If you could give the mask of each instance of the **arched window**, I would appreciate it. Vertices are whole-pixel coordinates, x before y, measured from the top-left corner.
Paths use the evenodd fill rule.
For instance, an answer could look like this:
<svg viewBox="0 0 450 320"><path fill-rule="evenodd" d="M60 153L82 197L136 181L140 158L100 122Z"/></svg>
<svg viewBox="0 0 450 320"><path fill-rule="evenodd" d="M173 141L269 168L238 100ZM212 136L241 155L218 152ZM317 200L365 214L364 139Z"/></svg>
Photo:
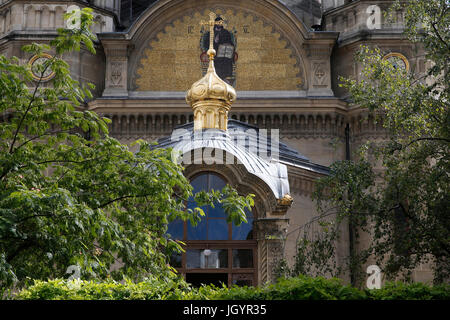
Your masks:
<svg viewBox="0 0 450 320"><path fill-rule="evenodd" d="M252 212L247 211L247 223L243 223L239 226L226 222L226 212L218 202L214 207L208 206L202 207L205 215L195 227L188 221L175 220L168 225L168 233L172 239L181 240L186 244L185 253L172 256L170 264L186 277L187 281L195 285L206 283L219 283L245 285L256 285L256 242L253 237L253 224L254 218ZM227 184L225 179L215 173L206 172L194 177L191 181L194 194L200 191L220 190ZM195 203L192 198L188 200L187 208L195 208Z"/></svg>
<svg viewBox="0 0 450 320"><path fill-rule="evenodd" d="M185 223L180 220L175 221L169 224L168 232L173 239L182 240L253 240L253 216L251 212L247 210L247 217L248 223L243 223L239 226L227 222L225 212L221 205L217 203L213 209L211 206L201 208L204 210L205 215L195 227L189 222ZM194 194L200 191L204 190L208 191L213 190L221 190L226 184L225 180L213 173L205 173L195 177L191 182ZM190 197L187 207L193 209L196 205Z"/></svg>

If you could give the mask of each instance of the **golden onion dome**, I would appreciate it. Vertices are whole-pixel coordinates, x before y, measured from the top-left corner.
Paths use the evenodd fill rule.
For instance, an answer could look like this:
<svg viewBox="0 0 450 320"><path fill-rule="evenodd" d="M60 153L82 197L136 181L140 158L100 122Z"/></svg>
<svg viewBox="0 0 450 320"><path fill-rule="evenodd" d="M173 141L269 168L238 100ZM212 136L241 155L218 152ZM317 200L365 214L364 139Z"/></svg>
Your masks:
<svg viewBox="0 0 450 320"><path fill-rule="evenodd" d="M214 66L213 60L210 58L209 66L207 72L204 77L194 83L188 91L186 97L186 101L192 106L200 101L213 99L223 101L225 104L230 106L236 99L237 96L234 88L219 77L216 72ZM210 50L208 50L208 54L211 58ZM215 51L214 49L211 50Z"/></svg>

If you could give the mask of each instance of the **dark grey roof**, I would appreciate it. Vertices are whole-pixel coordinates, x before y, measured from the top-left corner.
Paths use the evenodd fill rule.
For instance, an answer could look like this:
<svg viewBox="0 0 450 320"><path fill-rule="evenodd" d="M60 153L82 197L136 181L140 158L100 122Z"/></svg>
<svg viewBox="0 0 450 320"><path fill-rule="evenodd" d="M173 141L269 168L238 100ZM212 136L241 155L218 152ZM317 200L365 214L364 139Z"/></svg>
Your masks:
<svg viewBox="0 0 450 320"><path fill-rule="evenodd" d="M220 130L210 129L199 132L193 130L193 122L182 125L175 128L171 136L159 139L158 144L154 147L166 148L171 147L185 154L193 150L207 148L222 150L236 157L238 161L244 165L248 172L257 176L265 182L271 189L277 199L282 198L285 194L289 194L289 185L286 165L298 167L308 170L324 174L328 174L328 168L313 163L307 158L292 148L281 142L276 143L277 137L271 138L270 133L255 126L239 121L230 119L228 122L228 130L225 132Z"/></svg>
<svg viewBox="0 0 450 320"><path fill-rule="evenodd" d="M266 136L267 140L267 155L270 157L272 153L272 145L270 131L265 130L253 125L233 119L228 119L228 131L232 139L235 141L245 136L245 148L249 151L251 142L255 142L260 133L262 137ZM278 152L278 157L280 161L289 165L294 165L301 166L316 172L325 174L329 174L329 168L325 166L319 165L312 162L305 156L283 142L279 141ZM158 139L158 147L169 147L173 143L170 136ZM175 127L175 129L184 129L189 131L193 131L193 122L188 123Z"/></svg>

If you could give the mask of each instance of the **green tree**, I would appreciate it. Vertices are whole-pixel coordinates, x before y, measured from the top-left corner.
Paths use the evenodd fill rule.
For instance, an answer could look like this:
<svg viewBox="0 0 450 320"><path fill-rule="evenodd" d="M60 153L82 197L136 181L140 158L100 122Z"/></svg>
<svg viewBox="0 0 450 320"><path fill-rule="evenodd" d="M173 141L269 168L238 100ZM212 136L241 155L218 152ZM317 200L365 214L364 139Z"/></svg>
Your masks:
<svg viewBox="0 0 450 320"><path fill-rule="evenodd" d="M405 33L410 41L424 48L431 66L424 75L397 69L383 57L383 53L376 48L362 47L357 56L363 67L362 80L343 79L343 85L349 92L353 104L368 111L389 133L389 138L382 143L367 143L359 149L356 161L343 161L332 164L330 175L318 182L316 195L319 209L326 210L333 208L336 212L338 222L349 221L356 231L367 231L374 240L363 250L352 253L350 263L353 273L357 274L358 269L372 254L388 277L409 276L412 269L422 263L430 261L434 267L435 282L441 282L450 277L449 253L450 249L450 185L449 172L450 120L449 105L450 21L449 2L445 0L418 0L405 2L396 1L391 10L401 9L405 11ZM383 171L375 170L375 164L382 165Z"/></svg>
<svg viewBox="0 0 450 320"><path fill-rule="evenodd" d="M89 9L82 9L80 16L80 28L71 30L59 28L58 35L49 45L35 44L25 45L23 50L31 54L52 53L53 57L34 70L43 75L49 67L55 74L50 86L43 86L41 80L33 81L30 67L20 64L18 59L0 56L0 110L2 114L0 125L0 287L6 288L27 278L44 279L51 277L67 277L66 270L71 265L79 265L82 278L104 279L110 276L118 279L127 278L138 280L150 273L163 275L171 272L167 257L173 250L180 250L181 245L166 236L167 223L176 218L197 222L203 214L202 209L186 210L185 202L192 194L192 188L182 172L183 168L172 161L171 150L158 149L143 141L137 141L139 151L131 152L129 147L108 136L108 120L84 109L84 101L91 98L92 84L81 84L71 78L68 65L63 59L63 54L84 48L95 54L94 36L90 31L92 16ZM194 198L198 206L222 203L230 219L239 224L245 220L245 209L253 205L253 195L239 196L233 188L226 186L223 190L197 193ZM110 273L111 266L117 262L122 267Z"/></svg>

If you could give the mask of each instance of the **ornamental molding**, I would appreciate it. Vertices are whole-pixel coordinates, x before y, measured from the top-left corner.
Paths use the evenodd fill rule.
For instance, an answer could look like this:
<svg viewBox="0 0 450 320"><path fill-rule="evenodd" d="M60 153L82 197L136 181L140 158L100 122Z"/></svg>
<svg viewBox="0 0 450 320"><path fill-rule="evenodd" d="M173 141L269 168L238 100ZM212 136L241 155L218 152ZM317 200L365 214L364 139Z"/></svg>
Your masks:
<svg viewBox="0 0 450 320"><path fill-rule="evenodd" d="M243 164L236 162L232 165L210 164L192 164L185 167L184 173L187 178L190 178L199 173L208 171L210 172L214 172L224 177L227 182L236 189L239 193L244 194L252 193L255 194L255 201L256 215L258 219L266 217L276 210L277 206L277 201L269 186L256 176L247 171ZM226 157L226 152L223 152L223 156Z"/></svg>
<svg viewBox="0 0 450 320"><path fill-rule="evenodd" d="M50 81L55 75L55 73L50 67L46 68L49 70L46 70L46 74L41 75L34 72L33 68L35 63L41 64L45 62L39 62L42 60L49 60L53 59L53 56L47 53L41 53L31 57L28 62L29 67L31 68L31 72L32 76L35 81L45 82Z"/></svg>

